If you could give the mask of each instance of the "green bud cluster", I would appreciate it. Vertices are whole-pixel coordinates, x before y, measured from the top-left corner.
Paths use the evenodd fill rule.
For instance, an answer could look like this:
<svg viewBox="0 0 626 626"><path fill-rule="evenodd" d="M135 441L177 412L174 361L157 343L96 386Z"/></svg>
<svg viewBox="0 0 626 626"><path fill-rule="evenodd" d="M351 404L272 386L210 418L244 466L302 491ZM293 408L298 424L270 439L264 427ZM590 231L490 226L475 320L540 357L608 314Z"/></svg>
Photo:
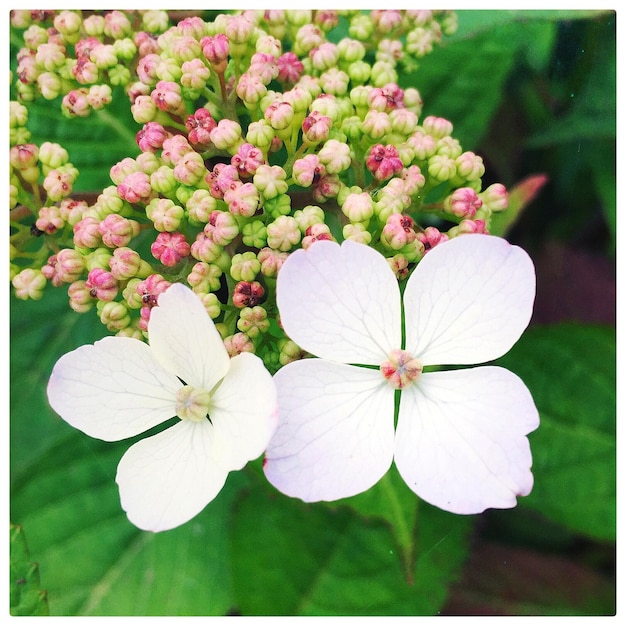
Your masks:
<svg viewBox="0 0 626 626"><path fill-rule="evenodd" d="M67 287L71 307L78 312L94 309L111 332L145 339L150 310L165 287L182 281L199 294L219 328L229 352L255 351L272 371L302 353L280 328L275 300L276 277L288 253L322 239L359 241L383 252L400 280L438 242L466 232L488 232L491 214L506 209L507 195L501 184L482 189L483 159L462 149L447 119L422 115L422 98L415 86L400 87L399 78L457 28L454 14L447 11L381 11L249 10L220 14L210 19L191 14L175 21L166 11L12 11L12 30L22 32L24 43L18 57L10 119L11 276L17 298L42 298L46 284ZM29 143L28 104L38 98L53 100L60 96L65 117L88 116L120 96L126 99L136 125L140 154L111 165L111 185L96 196L79 200L72 192L78 172L61 145Z"/></svg>

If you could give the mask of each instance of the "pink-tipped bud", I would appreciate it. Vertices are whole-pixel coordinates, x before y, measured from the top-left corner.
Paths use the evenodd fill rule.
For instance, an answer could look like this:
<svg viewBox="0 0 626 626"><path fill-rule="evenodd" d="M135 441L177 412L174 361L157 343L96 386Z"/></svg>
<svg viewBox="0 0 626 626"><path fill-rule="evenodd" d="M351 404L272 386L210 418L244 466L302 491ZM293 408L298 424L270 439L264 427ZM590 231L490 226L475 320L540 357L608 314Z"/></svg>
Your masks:
<svg viewBox="0 0 626 626"><path fill-rule="evenodd" d="M233 305L238 308L253 307L259 304L265 293L263 286L258 281L240 281L235 286L233 290L232 297Z"/></svg>
<svg viewBox="0 0 626 626"><path fill-rule="evenodd" d="M100 268L94 268L89 273L87 278L86 285L89 290L92 297L105 302L113 300L117 295L119 287L118 282L110 272Z"/></svg>
<svg viewBox="0 0 626 626"><path fill-rule="evenodd" d="M399 156L398 150L395 146L391 145L384 146L380 144L375 144L370 150L366 162L366 166L375 178L381 181L388 180L396 174L402 171L404 166Z"/></svg>
<svg viewBox="0 0 626 626"><path fill-rule="evenodd" d="M210 112L204 108L200 108L195 111L193 115L188 116L186 120L186 126L189 132L188 136L190 144L198 149L203 150L209 147L211 143L210 132L217 126L217 122L213 118Z"/></svg>
<svg viewBox="0 0 626 626"><path fill-rule="evenodd" d="M174 267L184 258L190 255L190 246L182 233L178 232L168 233L170 232L163 232L158 234L156 239L151 246L151 254L164 265L168 267Z"/></svg>
<svg viewBox="0 0 626 626"><path fill-rule="evenodd" d="M478 209L484 204L473 188L465 187L456 190L444 200L444 209L450 213L458 217L471 219L475 216Z"/></svg>

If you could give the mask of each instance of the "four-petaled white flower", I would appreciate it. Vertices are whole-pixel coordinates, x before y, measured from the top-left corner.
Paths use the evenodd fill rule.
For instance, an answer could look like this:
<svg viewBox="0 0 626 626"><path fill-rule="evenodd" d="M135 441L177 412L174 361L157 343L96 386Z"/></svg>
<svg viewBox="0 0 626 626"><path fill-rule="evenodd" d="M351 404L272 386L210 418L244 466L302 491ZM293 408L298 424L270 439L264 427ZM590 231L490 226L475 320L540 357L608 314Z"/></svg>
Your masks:
<svg viewBox="0 0 626 626"><path fill-rule="evenodd" d="M425 501L454 513L467 514L516 506L516 496L529 494L533 484L530 447L526 435L538 427L539 416L527 387L516 375L503 368L490 365L463 369L424 371L428 366L472 365L491 361L508 352L530 322L535 292L534 264L523 250L495 236L472 234L453 239L430 250L409 277L402 298L397 280L384 257L372 248L353 242L318 241L306 251L300 249L289 256L278 275L277 301L283 327L291 339L317 358L306 358L286 365L273 376L278 389L279 425L267 449L264 466L267 479L283 493L307 501L334 500L361 493L375 484L389 469L393 460L408 486ZM394 420L396 394L400 395L396 427Z"/></svg>
<svg viewBox="0 0 626 626"><path fill-rule="evenodd" d="M257 356L246 352L230 359L219 334L199 298L188 288L175 283L158 297L158 306L152 309L148 329L150 345L134 338L107 337L91 345L83 346L61 357L54 367L48 386L48 397L51 405L67 422L91 436L108 441L120 440L140 434L176 416L180 418L177 423L132 445L119 462L116 479L120 492L121 504L131 522L143 530L164 531L184 523L201 511L221 490L230 471L238 470L263 453L276 426L276 390L271 376Z"/></svg>

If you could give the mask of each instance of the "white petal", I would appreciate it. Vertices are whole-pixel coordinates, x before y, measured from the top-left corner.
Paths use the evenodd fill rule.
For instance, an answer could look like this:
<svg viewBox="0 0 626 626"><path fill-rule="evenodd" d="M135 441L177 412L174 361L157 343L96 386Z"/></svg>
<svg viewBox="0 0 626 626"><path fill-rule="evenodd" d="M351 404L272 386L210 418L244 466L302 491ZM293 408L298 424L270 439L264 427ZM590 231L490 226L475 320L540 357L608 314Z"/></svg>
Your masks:
<svg viewBox="0 0 626 626"><path fill-rule="evenodd" d="M172 285L158 297L158 306L152 309L148 327L150 345L156 357L166 369L189 385L210 390L225 374L228 369L229 358L220 335L197 295L184 285L176 283Z"/></svg>
<svg viewBox="0 0 626 626"><path fill-rule="evenodd" d="M318 357L345 363L380 365L392 349L401 347L401 305L397 281L383 256L367 246L346 240L341 246L331 241L319 241L306 250L297 250L290 255L280 269L277 282L277 300L281 321L287 335L302 348Z"/></svg>
<svg viewBox="0 0 626 626"><path fill-rule="evenodd" d="M335 363L319 359L305 359L285 365L274 376L278 391L279 413L279 425L267 449L264 467L268 480L283 493L306 501L335 500L363 492L376 483L390 467L393 455L394 421L394 391L384 380L377 370Z"/></svg>
<svg viewBox="0 0 626 626"><path fill-rule="evenodd" d="M437 246L422 259L408 281L404 295L406 339L406 349L421 360L424 365L477 364L492 360L505 354L519 338L530 321L535 293L535 276L533 263L525 251L501 238L479 234L460 236Z"/></svg>
<svg viewBox="0 0 626 626"><path fill-rule="evenodd" d="M56 362L47 386L48 399L53 409L68 423L93 437L109 441L114 441L136 435L176 415L175 404L176 390L181 387L180 381L164 370L154 358L148 345L136 339L119 337L107 337L91 345L85 345L64 355Z"/></svg>
<svg viewBox="0 0 626 626"><path fill-rule="evenodd" d="M489 366L423 374L418 383L405 388L402 392L396 435L395 462L400 473L411 489L426 501L442 509L461 514L479 513L488 508L509 508L516 505L516 496L528 495L533 484L531 451L526 435L539 425L538 414L528 389L517 376L504 368Z"/></svg>
<svg viewBox="0 0 626 626"><path fill-rule="evenodd" d="M260 456L266 448L277 424L277 397L275 385L272 377L266 369L261 359L251 353L243 353L231 359L229 371L213 395L209 415L215 431L216 456L219 456L221 464L229 470L240 470L247 462Z"/></svg>
<svg viewBox="0 0 626 626"><path fill-rule="evenodd" d="M121 504L131 522L143 530L160 531L171 529L188 521L201 511L219 492L224 485L228 472L213 458L213 428L209 421L194 422L184 420L158 434L139 441L129 448L118 464L116 480L119 486Z"/></svg>

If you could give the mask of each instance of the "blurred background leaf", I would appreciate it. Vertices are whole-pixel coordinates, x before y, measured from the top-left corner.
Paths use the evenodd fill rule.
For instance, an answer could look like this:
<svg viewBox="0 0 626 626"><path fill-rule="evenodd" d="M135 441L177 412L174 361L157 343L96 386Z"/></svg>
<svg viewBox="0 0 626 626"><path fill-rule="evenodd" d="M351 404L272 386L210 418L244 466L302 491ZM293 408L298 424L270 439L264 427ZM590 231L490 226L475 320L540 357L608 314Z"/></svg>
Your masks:
<svg viewBox="0 0 626 626"><path fill-rule="evenodd" d="M261 487L250 490L239 503L232 537L235 590L241 614L248 615L430 615L437 613L446 600L450 583L456 579L466 555L472 519L449 514L424 504L420 504L419 523L416 530L417 556L407 580L397 553L398 548L389 527L377 517L367 519L354 513L351 507L311 505L277 494L266 495Z"/></svg>

